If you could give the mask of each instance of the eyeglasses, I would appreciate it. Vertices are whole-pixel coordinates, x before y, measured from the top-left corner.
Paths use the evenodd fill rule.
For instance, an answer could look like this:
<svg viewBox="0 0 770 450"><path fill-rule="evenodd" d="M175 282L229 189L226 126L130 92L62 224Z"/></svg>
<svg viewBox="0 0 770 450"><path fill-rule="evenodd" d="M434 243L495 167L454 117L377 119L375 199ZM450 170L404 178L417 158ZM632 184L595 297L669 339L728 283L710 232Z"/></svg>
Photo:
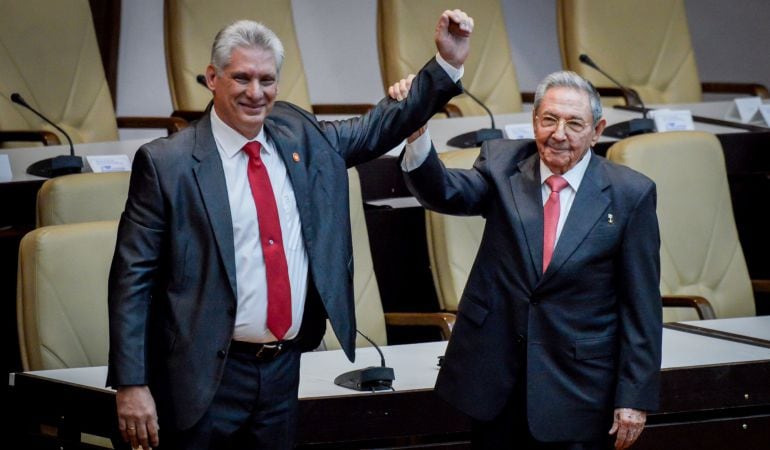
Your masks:
<svg viewBox="0 0 770 450"><path fill-rule="evenodd" d="M536 115L536 120L539 126L540 127L547 130L555 130L559 128L561 122L563 122L565 126L565 132L573 134L579 134L586 130L590 125L580 119L566 119L547 114L541 117Z"/></svg>

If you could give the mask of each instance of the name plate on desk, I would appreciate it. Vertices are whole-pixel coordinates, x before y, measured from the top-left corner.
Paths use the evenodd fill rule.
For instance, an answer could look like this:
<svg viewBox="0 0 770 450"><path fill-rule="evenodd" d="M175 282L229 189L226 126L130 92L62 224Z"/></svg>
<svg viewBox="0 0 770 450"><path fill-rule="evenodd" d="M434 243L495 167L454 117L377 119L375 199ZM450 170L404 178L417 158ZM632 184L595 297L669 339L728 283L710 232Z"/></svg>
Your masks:
<svg viewBox="0 0 770 450"><path fill-rule="evenodd" d="M94 173L118 172L131 171L131 163L127 155L123 154L115 154L113 155L92 155L86 156L89 165Z"/></svg>
<svg viewBox="0 0 770 450"><path fill-rule="evenodd" d="M505 125L505 137L509 139L534 139L534 132L533 127L531 123L525 123L523 124L511 124Z"/></svg>
<svg viewBox="0 0 770 450"><path fill-rule="evenodd" d="M8 155L2 154L0 157L0 182L11 181L13 177L12 174L9 157Z"/></svg>
<svg viewBox="0 0 770 450"><path fill-rule="evenodd" d="M649 113L654 120L656 129L659 132L676 131L693 130L695 129L691 112L688 110L657 109Z"/></svg>
<svg viewBox="0 0 770 450"><path fill-rule="evenodd" d="M760 112L760 108L763 108L761 97L746 97L744 98L738 98L734 99L732 104L725 117L727 120L736 120L742 123L754 123L770 125L770 122L767 122L767 117Z"/></svg>

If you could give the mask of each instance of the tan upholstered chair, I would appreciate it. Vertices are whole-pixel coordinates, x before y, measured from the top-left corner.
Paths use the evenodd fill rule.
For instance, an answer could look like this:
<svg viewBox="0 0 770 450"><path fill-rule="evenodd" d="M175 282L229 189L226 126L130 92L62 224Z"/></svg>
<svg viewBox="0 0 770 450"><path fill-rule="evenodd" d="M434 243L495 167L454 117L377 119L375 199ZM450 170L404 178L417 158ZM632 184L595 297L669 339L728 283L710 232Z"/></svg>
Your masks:
<svg viewBox="0 0 770 450"><path fill-rule="evenodd" d="M637 91L645 103L689 103L702 101L702 92L724 92L768 96L768 90L761 85L729 83L701 83L699 77L687 22L684 0L557 0L557 22L563 67L576 72L598 86L612 86L611 82L595 70L579 62L579 54L588 54L596 63L620 82Z"/></svg>
<svg viewBox="0 0 770 450"><path fill-rule="evenodd" d="M463 291L480 245L485 224L485 220L479 216L458 216L446 215L426 210L426 226L428 249L434 284L439 302L444 311L456 312ZM471 168L479 153L479 149L465 149L440 153L439 157L448 168L456 168L467 169Z"/></svg>
<svg viewBox="0 0 770 450"><path fill-rule="evenodd" d="M618 142L611 147L607 154L608 159L628 166L652 178L657 186L657 210L661 236L661 291L664 296L681 295L702 297L708 300L718 318L752 316L756 313L752 284L739 240L733 212L722 147L715 136L704 132L686 131L651 134L629 138ZM664 321L692 320L696 318L692 311L667 308L664 312ZM759 288L767 282L756 281L754 287Z"/></svg>
<svg viewBox="0 0 770 450"><path fill-rule="evenodd" d="M124 209L127 197L130 177L130 172L117 172L113 173L87 173L68 175L50 179L43 183L37 195L37 227L43 226L92 221L118 220Z"/></svg>
<svg viewBox="0 0 770 450"><path fill-rule="evenodd" d="M465 89L485 103L494 114L518 112L522 110L522 101L499 0L463 0L452 2L441 0L378 0L378 39L381 71L385 89L411 73L415 74L436 51L433 36L435 25L441 13L447 9L460 8L473 17L477 25L474 29L470 55L465 63L465 72L462 81ZM451 100L465 115L485 115L484 110L466 94Z"/></svg>
<svg viewBox="0 0 770 450"><path fill-rule="evenodd" d="M118 140L118 127L165 128L174 131L182 127L185 122L181 119L159 118L116 118L111 96L102 65L88 0L31 0L19 1L3 0L0 4L0 115L0 143L12 141L35 141L50 144L65 143L64 136L31 112L10 101L11 94L17 92L31 105L65 130L75 143Z"/></svg>
<svg viewBox="0 0 770 450"><path fill-rule="evenodd" d="M357 329L379 345L387 345L386 324L396 326L431 326L441 328L443 339L448 339L454 320L454 315L442 313L384 313L381 302L371 254L358 172L355 168L348 169L349 185L350 214L354 260L354 292ZM340 349L339 342L328 324L323 343L326 349ZM371 345L358 334L356 342L357 346L367 346Z"/></svg>
<svg viewBox="0 0 770 450"><path fill-rule="evenodd" d="M284 45L285 57L280 77L280 87L278 99L288 101L317 114L362 113L369 109L372 105L311 105L304 68L302 62L295 30L290 0L165 0L165 42L168 79L175 115L190 118L198 117L212 99L211 93L196 81L197 75L203 74L210 61L212 43L217 31L236 20L249 19L262 22L278 35Z"/></svg>
<svg viewBox="0 0 770 450"><path fill-rule="evenodd" d="M114 249L117 231L117 221L106 221L52 226L35 229L24 237L20 243L17 297L17 321L23 370L37 370L106 365L108 354L107 286L109 269Z"/></svg>

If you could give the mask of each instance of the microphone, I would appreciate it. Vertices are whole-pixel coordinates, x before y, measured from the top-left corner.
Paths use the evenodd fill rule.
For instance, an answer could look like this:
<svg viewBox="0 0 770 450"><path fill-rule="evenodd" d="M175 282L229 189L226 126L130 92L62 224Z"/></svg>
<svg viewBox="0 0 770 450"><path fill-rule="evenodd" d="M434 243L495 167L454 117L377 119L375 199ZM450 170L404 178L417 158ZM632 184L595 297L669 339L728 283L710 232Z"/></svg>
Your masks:
<svg viewBox="0 0 770 450"><path fill-rule="evenodd" d="M641 119L637 118L611 125L606 127L603 133L606 136L622 139L629 136L654 132L655 128L654 120L647 118L647 109L637 92L623 85L603 70L586 54L581 54L579 57L580 62L594 69L603 75L625 92L630 94L637 103L641 107L643 115Z"/></svg>
<svg viewBox="0 0 770 450"><path fill-rule="evenodd" d="M491 128L484 128L474 131L461 134L452 138L447 141L447 145L460 148L464 148L479 147L485 140L499 139L503 137L502 130L497 129L495 126L494 116L485 104L476 97L466 90L463 91L466 94L483 108L489 116L491 120Z"/></svg>
<svg viewBox="0 0 770 450"><path fill-rule="evenodd" d="M198 74L196 77L196 82L207 89L208 89L208 86L206 82L206 78L205 75L201 74Z"/></svg>
<svg viewBox="0 0 770 450"><path fill-rule="evenodd" d="M392 387L392 382L395 378L393 369L385 366L385 358L380 348L369 338L358 330L355 331L369 342L376 350L379 354L381 359L380 367L372 366L347 372L340 375L335 378L334 383L339 386L359 391L369 391L394 390Z"/></svg>
<svg viewBox="0 0 770 450"><path fill-rule="evenodd" d="M27 103L19 93L12 93L10 97L11 101L31 111L43 120L50 124L67 138L70 149L70 155L62 155L51 158L44 159L31 164L27 169L28 174L49 178L67 174L81 173L83 165L82 158L74 155L74 145L69 135L61 128Z"/></svg>

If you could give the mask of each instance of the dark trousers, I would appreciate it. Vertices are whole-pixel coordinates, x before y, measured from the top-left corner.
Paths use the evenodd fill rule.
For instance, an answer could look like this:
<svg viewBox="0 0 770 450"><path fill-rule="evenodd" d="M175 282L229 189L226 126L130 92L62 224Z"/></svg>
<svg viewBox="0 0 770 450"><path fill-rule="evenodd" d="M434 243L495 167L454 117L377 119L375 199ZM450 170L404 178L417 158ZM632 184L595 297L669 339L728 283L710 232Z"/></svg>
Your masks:
<svg viewBox="0 0 770 450"><path fill-rule="evenodd" d="M189 430L179 431L160 430L160 450L241 450L260 449L291 450L295 444L297 421L300 350L290 349L270 362L260 362L253 355L230 352L220 386L209 408L200 421Z"/></svg>
<svg viewBox="0 0 770 450"><path fill-rule="evenodd" d="M535 439L529 429L526 412L526 376L520 376L517 385L514 390L514 395L509 399L500 415L490 421L472 421L472 450L607 450L613 448L610 442L614 442L614 437L597 442L542 442ZM554 428L561 425L557 423L553 423Z"/></svg>

